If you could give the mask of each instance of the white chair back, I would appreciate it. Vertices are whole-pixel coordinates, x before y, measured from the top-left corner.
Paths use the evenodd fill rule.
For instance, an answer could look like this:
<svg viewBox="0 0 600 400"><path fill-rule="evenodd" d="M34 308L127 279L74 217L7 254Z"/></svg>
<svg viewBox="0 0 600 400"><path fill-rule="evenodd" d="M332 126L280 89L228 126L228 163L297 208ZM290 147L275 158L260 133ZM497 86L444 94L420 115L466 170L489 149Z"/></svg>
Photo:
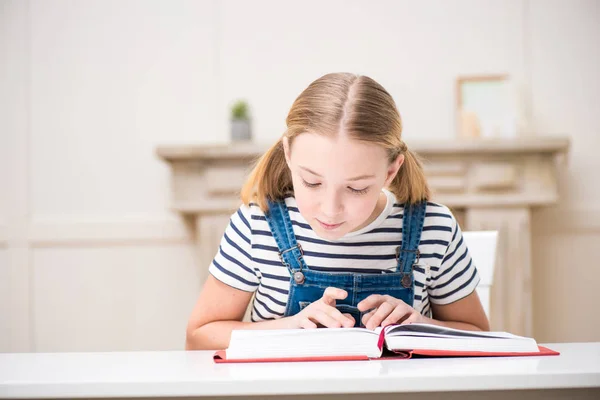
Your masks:
<svg viewBox="0 0 600 400"><path fill-rule="evenodd" d="M470 253L481 279L477 288L477 292L487 316L490 320L490 292L493 282L495 264L497 248L498 235L498 231L467 231L463 233L463 239L468 247Z"/></svg>

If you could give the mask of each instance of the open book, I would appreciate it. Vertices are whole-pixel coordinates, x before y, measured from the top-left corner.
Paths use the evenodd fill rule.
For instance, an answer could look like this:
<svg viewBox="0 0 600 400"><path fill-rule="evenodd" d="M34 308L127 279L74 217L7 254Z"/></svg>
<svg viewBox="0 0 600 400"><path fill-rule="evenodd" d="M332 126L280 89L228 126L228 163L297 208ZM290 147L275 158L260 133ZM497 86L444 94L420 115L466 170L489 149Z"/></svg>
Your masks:
<svg viewBox="0 0 600 400"><path fill-rule="evenodd" d="M269 330L233 330L229 347L226 351L217 351L214 356L215 362L247 362L294 361L362 360L391 357L389 356L408 358L416 355L423 356L524 356L559 354L554 351L538 345L533 338L519 336L504 332L475 332L442 327L428 324L389 325L388 327L371 330L364 328L336 328Z"/></svg>

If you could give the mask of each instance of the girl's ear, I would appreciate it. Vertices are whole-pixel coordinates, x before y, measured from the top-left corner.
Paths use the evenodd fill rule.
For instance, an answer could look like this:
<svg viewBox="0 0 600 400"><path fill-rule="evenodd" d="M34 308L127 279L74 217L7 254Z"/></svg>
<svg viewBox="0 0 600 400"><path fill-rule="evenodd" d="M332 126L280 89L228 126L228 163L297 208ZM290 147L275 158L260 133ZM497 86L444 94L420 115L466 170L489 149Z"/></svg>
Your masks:
<svg viewBox="0 0 600 400"><path fill-rule="evenodd" d="M290 153L289 142L288 138L284 136L282 139L282 141L284 152L286 162L288 166L289 169L290 165Z"/></svg>
<svg viewBox="0 0 600 400"><path fill-rule="evenodd" d="M385 185L386 187L390 185L393 180L396 176L403 163L405 158L403 154L399 154L395 160L388 166L387 176L386 178Z"/></svg>

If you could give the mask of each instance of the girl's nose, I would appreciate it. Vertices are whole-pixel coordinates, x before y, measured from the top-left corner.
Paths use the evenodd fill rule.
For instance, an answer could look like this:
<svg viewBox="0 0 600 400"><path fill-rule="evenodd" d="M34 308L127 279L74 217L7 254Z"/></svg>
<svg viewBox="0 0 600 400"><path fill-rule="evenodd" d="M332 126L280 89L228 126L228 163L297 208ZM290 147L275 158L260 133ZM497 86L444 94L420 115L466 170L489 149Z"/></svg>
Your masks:
<svg viewBox="0 0 600 400"><path fill-rule="evenodd" d="M336 217L343 212L343 204L340 196L334 193L331 193L326 195L326 196L322 203L321 210L324 216L332 219ZM338 222L336 221L327 221L330 222Z"/></svg>

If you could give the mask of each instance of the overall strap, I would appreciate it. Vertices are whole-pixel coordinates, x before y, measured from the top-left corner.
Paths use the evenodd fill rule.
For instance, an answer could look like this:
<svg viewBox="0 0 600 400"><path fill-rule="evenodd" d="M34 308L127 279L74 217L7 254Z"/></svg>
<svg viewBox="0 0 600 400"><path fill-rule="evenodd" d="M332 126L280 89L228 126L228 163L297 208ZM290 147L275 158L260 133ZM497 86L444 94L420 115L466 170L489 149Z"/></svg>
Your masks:
<svg viewBox="0 0 600 400"><path fill-rule="evenodd" d="M396 257L398 261L397 272L412 273L412 266L419 262L420 253L418 249L425 218L425 213L427 205L426 201L413 204L404 204L402 236L401 248L396 248Z"/></svg>
<svg viewBox="0 0 600 400"><path fill-rule="evenodd" d="M302 247L298 244L294 233L292 224L285 201L273 202L268 200L269 210L265 215L267 221L277 244L279 251L279 256L283 265L286 266L292 275L297 271L301 271L304 268L308 269L302 256L303 254Z"/></svg>

